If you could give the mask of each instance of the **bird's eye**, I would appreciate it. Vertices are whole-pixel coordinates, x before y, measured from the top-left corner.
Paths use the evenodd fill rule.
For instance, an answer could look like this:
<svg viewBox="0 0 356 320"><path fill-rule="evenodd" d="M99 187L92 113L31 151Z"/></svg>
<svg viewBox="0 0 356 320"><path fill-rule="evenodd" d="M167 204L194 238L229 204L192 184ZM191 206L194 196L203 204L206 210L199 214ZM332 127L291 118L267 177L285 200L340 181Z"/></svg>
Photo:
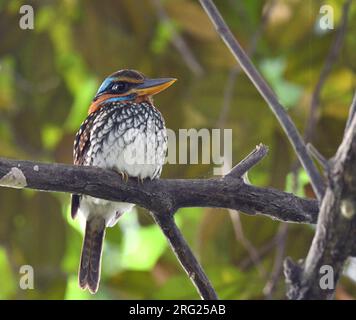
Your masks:
<svg viewBox="0 0 356 320"><path fill-rule="evenodd" d="M118 83L114 83L112 87L112 90L116 92L122 92L126 90L127 90L127 83L121 82L116 82Z"/></svg>

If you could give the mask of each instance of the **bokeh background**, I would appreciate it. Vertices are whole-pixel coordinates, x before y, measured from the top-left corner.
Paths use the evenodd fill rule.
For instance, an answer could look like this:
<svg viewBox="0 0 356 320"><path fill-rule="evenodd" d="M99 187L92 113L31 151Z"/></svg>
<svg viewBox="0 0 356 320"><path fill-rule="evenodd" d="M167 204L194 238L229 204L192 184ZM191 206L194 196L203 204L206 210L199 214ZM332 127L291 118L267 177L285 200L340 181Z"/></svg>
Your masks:
<svg viewBox="0 0 356 320"><path fill-rule="evenodd" d="M233 133L233 163L237 162L261 141L270 147L269 155L249 175L251 182L259 186L271 186L281 190L294 191L301 196L314 197L306 176L301 170L295 170L295 156L281 128L265 103L245 75L237 70L235 61L216 33L197 0L109 0L95 1L73 0L50 0L44 1L0 0L0 156L5 157L67 163L72 163L72 142L77 129L85 117L92 98L104 77L120 68L135 68L152 77L175 77L180 80L172 87L156 97L155 101L166 120L167 127L176 130L180 128L231 128ZM144 210L139 208L123 216L118 226L108 230L104 248L101 287L95 296L80 290L77 284L77 273L82 240L82 230L77 221L72 221L69 212L70 195L0 188L0 299L197 299L198 295L168 246L164 237ZM343 1L293 0L243 0L215 0L219 8L244 48L249 51L255 64L267 79L302 132L307 122L312 94L337 30L320 30L319 25L321 4L333 6L335 29L340 23ZM288 225L260 216L232 215L226 210L192 208L179 211L176 216L178 224L222 299L284 299L284 278L280 268L283 258L288 255L297 260L306 256L313 234L313 226L292 224ZM342 48L322 89L316 122L311 139L323 155L331 157L340 143L355 83L356 57L356 7L355 2L349 11L349 23ZM214 167L207 165L165 165L163 178L211 177ZM350 260L336 292L336 299L351 299L356 297L356 265ZM24 4L32 5L35 12L35 30L21 30L19 26L19 7ZM35 271L35 290L20 290L20 265L32 265Z"/></svg>

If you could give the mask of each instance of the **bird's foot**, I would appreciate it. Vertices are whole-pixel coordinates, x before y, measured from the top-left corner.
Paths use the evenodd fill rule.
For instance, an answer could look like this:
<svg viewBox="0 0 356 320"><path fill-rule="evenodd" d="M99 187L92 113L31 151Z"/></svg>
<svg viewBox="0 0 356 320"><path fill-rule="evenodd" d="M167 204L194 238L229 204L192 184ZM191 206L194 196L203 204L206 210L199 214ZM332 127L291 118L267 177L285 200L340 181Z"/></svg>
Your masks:
<svg viewBox="0 0 356 320"><path fill-rule="evenodd" d="M120 175L123 181L127 183L129 178L128 174L126 172L122 171L117 171Z"/></svg>

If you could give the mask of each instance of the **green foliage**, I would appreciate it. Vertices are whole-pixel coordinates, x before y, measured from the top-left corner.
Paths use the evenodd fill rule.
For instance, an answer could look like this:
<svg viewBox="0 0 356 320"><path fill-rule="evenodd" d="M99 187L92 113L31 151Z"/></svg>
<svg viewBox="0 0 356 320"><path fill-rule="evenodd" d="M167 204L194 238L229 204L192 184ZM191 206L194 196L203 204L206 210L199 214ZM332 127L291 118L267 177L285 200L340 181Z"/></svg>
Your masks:
<svg viewBox="0 0 356 320"><path fill-rule="evenodd" d="M302 87L288 81L284 79L283 75L285 71L286 67L286 63L285 59L281 58L277 58L275 59L266 59L261 62L260 67L262 72L265 77L270 83L276 94L279 98L281 103L287 108L291 107L296 105L302 93Z"/></svg>
<svg viewBox="0 0 356 320"><path fill-rule="evenodd" d="M0 272L1 276L0 281L0 299L5 299L15 294L16 290L14 278L12 272L11 266L9 264L5 250L5 249L0 248Z"/></svg>
<svg viewBox="0 0 356 320"><path fill-rule="evenodd" d="M301 197L305 197L306 196L304 190L305 186L309 183L310 183L310 180L308 176L305 172L304 170L299 169L296 174L295 177L293 173L289 173L287 176L286 183L286 191L289 192L296 194ZM297 189L295 190L294 191L296 185Z"/></svg>
<svg viewBox="0 0 356 320"><path fill-rule="evenodd" d="M169 44L172 39L176 27L174 23L170 21L163 21L159 23L157 27L156 34L151 43L151 48L154 54L160 54L164 52L167 48Z"/></svg>
<svg viewBox="0 0 356 320"><path fill-rule="evenodd" d="M144 226L140 226L134 213L132 212L122 218L122 222L120 225L123 231L124 240L121 249L121 265L124 269L133 270L139 270L143 271L150 270L154 267L157 261L167 247L166 241L163 235L157 226L153 225Z"/></svg>
<svg viewBox="0 0 356 320"><path fill-rule="evenodd" d="M1 89L0 96L0 107L4 108L5 110L9 108L11 108L13 99L14 99L14 89L15 85L13 69L14 69L14 60L9 56L4 56L0 61L0 67L1 65L0 74L0 85Z"/></svg>

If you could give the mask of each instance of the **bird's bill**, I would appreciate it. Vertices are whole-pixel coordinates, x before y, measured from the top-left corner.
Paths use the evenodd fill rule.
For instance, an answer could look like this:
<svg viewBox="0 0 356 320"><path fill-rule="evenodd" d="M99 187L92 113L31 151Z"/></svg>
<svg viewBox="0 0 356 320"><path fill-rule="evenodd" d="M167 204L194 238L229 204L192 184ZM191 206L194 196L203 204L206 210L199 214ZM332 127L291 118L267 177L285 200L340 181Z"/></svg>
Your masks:
<svg viewBox="0 0 356 320"><path fill-rule="evenodd" d="M158 93L164 90L173 84L177 79L173 78L159 78L155 79L145 79L143 83L135 87L133 91L139 95L139 96L148 95L153 95Z"/></svg>

